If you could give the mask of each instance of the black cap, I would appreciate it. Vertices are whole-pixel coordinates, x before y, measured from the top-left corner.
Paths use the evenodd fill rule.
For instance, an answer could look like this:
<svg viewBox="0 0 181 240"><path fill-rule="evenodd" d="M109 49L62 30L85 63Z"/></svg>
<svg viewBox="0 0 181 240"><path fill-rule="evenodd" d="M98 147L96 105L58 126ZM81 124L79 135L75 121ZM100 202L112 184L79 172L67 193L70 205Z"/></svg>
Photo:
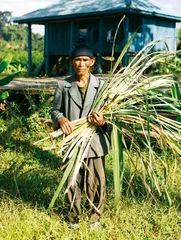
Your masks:
<svg viewBox="0 0 181 240"><path fill-rule="evenodd" d="M79 56L87 56L91 58L94 58L94 54L92 49L86 44L80 44L76 46L75 47L72 51L71 56L72 59Z"/></svg>

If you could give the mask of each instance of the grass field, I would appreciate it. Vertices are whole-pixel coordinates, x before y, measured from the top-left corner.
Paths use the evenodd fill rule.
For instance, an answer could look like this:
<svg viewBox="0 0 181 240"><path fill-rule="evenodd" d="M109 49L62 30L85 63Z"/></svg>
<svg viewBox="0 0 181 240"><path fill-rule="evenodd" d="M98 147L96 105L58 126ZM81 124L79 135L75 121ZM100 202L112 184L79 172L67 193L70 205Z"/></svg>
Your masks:
<svg viewBox="0 0 181 240"><path fill-rule="evenodd" d="M53 129L44 122L40 121L40 117L49 117L49 105L41 107L31 102L26 118L15 104L11 103L6 112L1 112L0 117L0 240L39 240L89 239L91 240L96 239L105 240L109 239L122 240L133 239L142 240L161 240L165 239L174 240L181 240L181 168L180 157L173 154L167 149L163 152L159 150L158 156L166 158L169 163L169 179L167 188L170 194L172 201L171 207L164 196L154 198L147 195L142 184L136 175L133 180L133 187L129 188L127 182L129 178L130 170L128 164L126 167L126 177L123 182L123 192L119 204L114 207L113 187L111 165L111 154L107 156L106 168L107 186L107 195L105 203L104 213L101 222L101 228L96 230L89 229L88 220L88 211L83 207L84 211L77 229L69 231L67 227L66 215L68 210L65 197L63 194L59 197L52 211L47 210L49 204L59 182L62 176L61 165L61 158L52 151L44 151L38 146L32 145L35 141L44 137Z"/></svg>

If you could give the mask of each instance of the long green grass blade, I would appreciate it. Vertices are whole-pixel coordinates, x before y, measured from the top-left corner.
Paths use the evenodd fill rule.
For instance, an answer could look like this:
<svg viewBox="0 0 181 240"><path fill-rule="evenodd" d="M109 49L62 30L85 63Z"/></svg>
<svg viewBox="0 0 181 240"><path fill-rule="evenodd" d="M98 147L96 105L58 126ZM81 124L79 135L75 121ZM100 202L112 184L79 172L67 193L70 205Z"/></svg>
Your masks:
<svg viewBox="0 0 181 240"><path fill-rule="evenodd" d="M62 178L54 195L50 203L48 208L50 209L54 206L55 202L59 195L69 175L73 168L74 164L76 160L77 155L79 148L78 146L77 149L75 153L73 158L70 161L67 167L66 166L66 170L65 170Z"/></svg>
<svg viewBox="0 0 181 240"><path fill-rule="evenodd" d="M120 170L120 193L122 194L123 187L123 183L124 169L124 159L123 150L124 152L122 137L123 137L122 134L121 129L122 131L122 123L119 122L117 118L117 124L119 127L119 131L120 129L118 136L118 142L120 146L119 154Z"/></svg>
<svg viewBox="0 0 181 240"><path fill-rule="evenodd" d="M113 75L121 62L123 57L126 53L131 44L133 40L136 35L136 31L131 37L128 42L123 49L118 59L115 64L111 73L111 75Z"/></svg>
<svg viewBox="0 0 181 240"><path fill-rule="evenodd" d="M14 78L20 74L20 72L19 72L12 74L1 79L0 80L0 86L3 86L9 84Z"/></svg>
<svg viewBox="0 0 181 240"><path fill-rule="evenodd" d="M121 136L119 132L118 126L118 122L114 122L117 123L113 125L113 127L111 135L111 142L113 147L114 145L112 152L112 159L113 173L114 185L115 201L115 205L117 205L120 199L121 189L121 184L120 167L121 167L123 171L123 148L121 142Z"/></svg>

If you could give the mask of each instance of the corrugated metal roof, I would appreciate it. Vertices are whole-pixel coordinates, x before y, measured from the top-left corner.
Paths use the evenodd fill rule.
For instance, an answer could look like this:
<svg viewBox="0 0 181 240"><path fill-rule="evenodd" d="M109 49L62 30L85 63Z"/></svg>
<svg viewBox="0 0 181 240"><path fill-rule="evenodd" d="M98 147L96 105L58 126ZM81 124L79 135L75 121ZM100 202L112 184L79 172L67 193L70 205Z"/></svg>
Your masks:
<svg viewBox="0 0 181 240"><path fill-rule="evenodd" d="M131 0L133 1L127 0L91 0L87 1L81 0L60 0L59 3L53 4L48 7L34 11L24 15L21 17L14 19L14 22L24 23L31 22L37 22L56 19L70 18L78 16L89 15L95 15L108 13L115 12L138 12L142 14L145 14L157 16L166 17L174 20L181 21L181 12L170 8L165 8L165 6L153 3L152 0ZM131 2L131 5L129 6L126 5L126 2Z"/></svg>

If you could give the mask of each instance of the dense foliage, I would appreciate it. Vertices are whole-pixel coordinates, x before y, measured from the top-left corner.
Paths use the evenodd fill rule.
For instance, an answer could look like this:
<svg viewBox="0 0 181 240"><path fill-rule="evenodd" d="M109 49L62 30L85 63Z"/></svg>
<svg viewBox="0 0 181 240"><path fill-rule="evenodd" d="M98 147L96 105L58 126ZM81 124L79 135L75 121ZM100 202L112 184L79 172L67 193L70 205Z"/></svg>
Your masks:
<svg viewBox="0 0 181 240"><path fill-rule="evenodd" d="M11 66L8 70L13 72L22 70L26 76L27 71L28 61L28 31L27 26L23 25L15 25L17 24L12 25L11 18L11 13L9 12L0 12L0 60L2 60L7 54L11 53L13 57L12 59ZM39 34L32 33L32 56L33 54L32 60L33 60L32 64L33 74L35 75L38 68L43 60L44 41L44 37Z"/></svg>
<svg viewBox="0 0 181 240"><path fill-rule="evenodd" d="M11 61L12 57L11 55L7 55L0 63L0 87L8 84L21 72L17 72L15 73L1 78L1 75L3 71L7 68ZM3 100L5 100L9 95L7 91L1 91L0 89L0 101ZM4 109L1 107L1 103L0 105L0 109Z"/></svg>

